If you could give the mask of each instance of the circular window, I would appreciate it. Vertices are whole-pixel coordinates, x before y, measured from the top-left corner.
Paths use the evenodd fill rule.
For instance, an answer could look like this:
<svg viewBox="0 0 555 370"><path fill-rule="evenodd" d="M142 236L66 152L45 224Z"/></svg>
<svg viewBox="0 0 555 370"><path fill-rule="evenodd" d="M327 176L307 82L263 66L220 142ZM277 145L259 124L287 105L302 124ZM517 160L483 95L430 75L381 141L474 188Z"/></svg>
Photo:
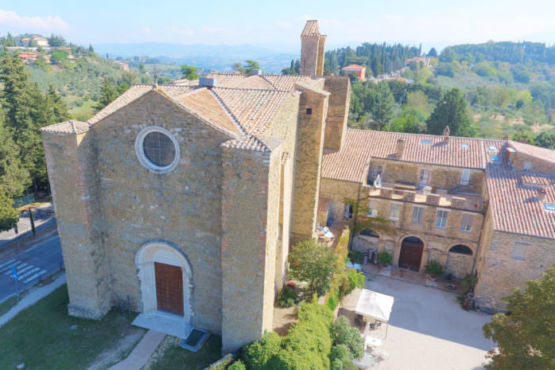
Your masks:
<svg viewBox="0 0 555 370"><path fill-rule="evenodd" d="M160 173L165 173L169 172L175 168L179 160L179 145L174 135L163 127L152 126L141 130L135 141L135 150L138 158L142 165L153 172Z"/></svg>

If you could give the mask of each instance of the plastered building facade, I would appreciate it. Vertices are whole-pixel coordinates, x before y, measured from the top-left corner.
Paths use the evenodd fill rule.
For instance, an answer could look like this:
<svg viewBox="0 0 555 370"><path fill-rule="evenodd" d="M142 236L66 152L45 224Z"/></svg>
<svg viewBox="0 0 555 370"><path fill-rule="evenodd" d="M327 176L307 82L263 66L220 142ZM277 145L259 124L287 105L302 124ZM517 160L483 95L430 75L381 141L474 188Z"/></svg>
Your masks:
<svg viewBox="0 0 555 370"><path fill-rule="evenodd" d="M317 21L308 21L301 35L303 72L300 76L213 74L196 81L179 81L163 86L134 86L87 122L68 121L46 127L42 131L50 182L53 194L66 269L70 301L68 309L70 315L99 319L115 305L129 302L143 324L165 322L182 337L194 327L222 335L223 351L230 351L259 338L272 327L274 300L286 277L290 243L314 236L316 222L322 154L326 147L339 149L342 139L329 130L345 131L351 88L347 77L322 77L325 36L319 34Z"/></svg>

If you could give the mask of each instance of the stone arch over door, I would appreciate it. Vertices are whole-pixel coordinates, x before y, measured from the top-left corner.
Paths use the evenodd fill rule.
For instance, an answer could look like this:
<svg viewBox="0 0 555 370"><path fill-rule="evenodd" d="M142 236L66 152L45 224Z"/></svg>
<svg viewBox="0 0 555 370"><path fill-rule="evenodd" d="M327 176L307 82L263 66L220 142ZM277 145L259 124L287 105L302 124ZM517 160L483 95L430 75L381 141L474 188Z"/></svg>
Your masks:
<svg viewBox="0 0 555 370"><path fill-rule="evenodd" d="M473 252L471 248L465 245L461 244L457 244L449 248L446 265L446 272L451 274L458 279L462 279L467 274L471 273L472 269L473 259Z"/></svg>
<svg viewBox="0 0 555 370"><path fill-rule="evenodd" d="M193 312L192 309L192 273L190 265L183 253L169 243L162 241L155 241L144 244L138 251L136 255L135 262L137 268L141 294L142 312L147 313L158 312L157 292L156 288L157 284L156 278L157 274L156 269L161 266L169 266L169 269L175 271L178 267L181 271L181 281L183 305L183 318L186 323L192 323Z"/></svg>
<svg viewBox="0 0 555 370"><path fill-rule="evenodd" d="M424 242L419 237L413 236L408 236L402 239L399 257L398 266L402 268L407 268L414 271L419 271L421 266L424 249Z"/></svg>
<svg viewBox="0 0 555 370"><path fill-rule="evenodd" d="M362 253L366 253L377 252L379 243L380 235L375 231L368 228L363 229L353 237L352 246L352 250L358 251ZM368 256L371 257L371 255Z"/></svg>

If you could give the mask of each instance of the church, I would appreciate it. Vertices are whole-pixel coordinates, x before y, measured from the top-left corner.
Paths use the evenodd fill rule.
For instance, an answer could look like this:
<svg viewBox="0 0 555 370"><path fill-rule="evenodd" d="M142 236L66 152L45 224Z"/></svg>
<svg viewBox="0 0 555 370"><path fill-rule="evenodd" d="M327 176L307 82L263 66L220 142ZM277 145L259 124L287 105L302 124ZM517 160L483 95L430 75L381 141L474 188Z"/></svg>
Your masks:
<svg viewBox="0 0 555 370"><path fill-rule="evenodd" d="M70 302L67 310L73 316L99 319L114 306L128 302L133 310L141 313L137 320L145 327L167 327L170 334L183 337L194 327L222 335L223 351L235 350L246 343L259 339L266 329L271 331L275 296L286 278L287 257L290 244L312 237L316 226L321 163L324 149L339 150L346 127L350 94L349 78L336 76L323 77L325 35L320 34L317 21L308 21L301 34L302 52L300 75L292 76L262 74L259 70L249 76L237 74L213 74L196 81L177 81L165 86L135 85L87 122L69 121L42 128L43 140L64 258Z"/></svg>
<svg viewBox="0 0 555 370"><path fill-rule="evenodd" d="M139 314L134 324L184 338L195 328L222 335L223 352L233 351L272 330L274 300L287 278L287 257L291 244L317 236L318 226L351 225L356 232L352 237L351 248L370 258L387 251L395 267L424 272L427 264L435 260L456 280L472 275L477 281L473 298L477 308L492 312L505 309L502 298L531 279L536 279L555 263L555 151L508 140L450 137L448 126L441 136L347 129L351 89L349 77L323 74L326 36L319 33L318 21L310 20L301 32L300 75L273 75L255 71L250 75L213 73L194 81L179 80L167 85L135 85L86 122L66 121L41 129L66 270L70 315L100 320L112 307L126 304ZM355 227L374 218L388 219L390 232Z"/></svg>

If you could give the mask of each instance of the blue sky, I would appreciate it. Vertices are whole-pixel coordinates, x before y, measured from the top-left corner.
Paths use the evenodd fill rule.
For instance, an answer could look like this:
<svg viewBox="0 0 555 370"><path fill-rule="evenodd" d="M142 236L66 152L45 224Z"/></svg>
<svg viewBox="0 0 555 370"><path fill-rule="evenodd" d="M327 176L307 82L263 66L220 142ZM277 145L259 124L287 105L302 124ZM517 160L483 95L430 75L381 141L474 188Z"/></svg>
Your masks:
<svg viewBox="0 0 555 370"><path fill-rule="evenodd" d="M378 42L398 42L442 47L449 44L507 40L517 41L524 40L541 41L555 45L555 0L468 0L464 1L442 0L399 1L395 0L349 1L328 0L312 1L297 0L265 1L238 0L174 1L113 0L77 1L33 1L0 0L0 34L29 32L46 34L57 33L76 43L87 44L154 41L187 44L252 44L282 51L296 51L299 44L299 34L305 19L319 19L321 32L327 34L329 47L358 44L363 41Z"/></svg>

